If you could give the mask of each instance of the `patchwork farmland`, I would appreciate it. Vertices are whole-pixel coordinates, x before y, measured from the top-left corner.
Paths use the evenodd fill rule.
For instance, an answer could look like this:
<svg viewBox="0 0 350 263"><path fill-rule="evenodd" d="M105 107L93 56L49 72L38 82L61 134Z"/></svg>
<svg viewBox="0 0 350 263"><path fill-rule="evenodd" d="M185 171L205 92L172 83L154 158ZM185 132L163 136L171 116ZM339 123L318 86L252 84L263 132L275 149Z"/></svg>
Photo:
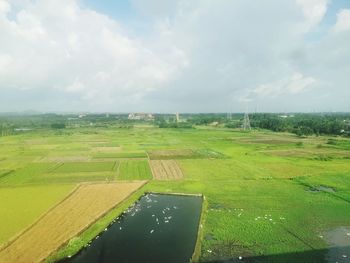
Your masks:
<svg viewBox="0 0 350 263"><path fill-rule="evenodd" d="M206 199L205 221L200 238L200 261L213 262L230 258L269 255L298 254L313 250L325 251L330 247L325 232L350 225L350 185L349 138L319 136L299 137L292 134L261 131L244 132L227 129L199 127L195 129L161 129L150 126L141 125L133 128L100 127L69 129L58 132L45 129L13 136L0 137L0 200L6 200L0 203L0 240L1 246L0 261L16 259L19 263L23 258L15 252L21 249L34 261L44 259L49 262L74 254L104 229L107 225L145 192L180 193L203 193ZM54 227L58 230L47 243L38 238L44 230L51 231ZM63 215L71 219L78 218L75 223L60 230ZM79 190L69 195L80 184ZM149 182L143 185L144 179Z"/></svg>

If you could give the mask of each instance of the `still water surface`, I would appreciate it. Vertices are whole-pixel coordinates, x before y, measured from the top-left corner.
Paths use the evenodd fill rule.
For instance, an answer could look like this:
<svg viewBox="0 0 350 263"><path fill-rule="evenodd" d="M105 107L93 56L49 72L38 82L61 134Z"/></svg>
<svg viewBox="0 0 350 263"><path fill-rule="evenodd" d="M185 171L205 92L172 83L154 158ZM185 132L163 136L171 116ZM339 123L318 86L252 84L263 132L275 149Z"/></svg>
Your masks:
<svg viewBox="0 0 350 263"><path fill-rule="evenodd" d="M130 208L121 216L113 221L111 225L85 248L73 257L60 261L66 263L100 263L107 262L130 263L188 263L193 253L196 241L202 205L202 197L171 195L147 194L140 199L134 206Z"/></svg>

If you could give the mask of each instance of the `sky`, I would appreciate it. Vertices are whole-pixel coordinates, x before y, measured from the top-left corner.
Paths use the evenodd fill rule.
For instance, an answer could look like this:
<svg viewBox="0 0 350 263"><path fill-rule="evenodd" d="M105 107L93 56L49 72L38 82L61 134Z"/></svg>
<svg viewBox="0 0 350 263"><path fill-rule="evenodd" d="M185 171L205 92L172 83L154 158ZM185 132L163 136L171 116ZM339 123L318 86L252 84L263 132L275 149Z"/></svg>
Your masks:
<svg viewBox="0 0 350 263"><path fill-rule="evenodd" d="M43 112L201 112L306 112L350 111L350 0L190 0L117 0L0 0L0 112L16 112L32 110Z"/></svg>

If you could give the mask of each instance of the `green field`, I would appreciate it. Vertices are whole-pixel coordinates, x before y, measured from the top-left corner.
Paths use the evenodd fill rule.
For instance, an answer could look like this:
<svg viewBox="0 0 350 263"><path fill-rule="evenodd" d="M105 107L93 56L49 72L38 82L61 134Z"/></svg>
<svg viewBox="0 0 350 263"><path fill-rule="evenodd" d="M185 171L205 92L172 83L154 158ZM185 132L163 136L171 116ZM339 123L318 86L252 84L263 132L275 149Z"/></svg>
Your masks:
<svg viewBox="0 0 350 263"><path fill-rule="evenodd" d="M147 154L144 152L122 152L120 153L98 153L93 156L93 157L97 159L102 158L147 158Z"/></svg>
<svg viewBox="0 0 350 263"><path fill-rule="evenodd" d="M119 169L118 179L123 180L148 180L152 179L152 174L147 160L136 161L134 160L124 160L126 161L121 161Z"/></svg>
<svg viewBox="0 0 350 263"><path fill-rule="evenodd" d="M74 187L73 185L52 185L48 186L36 186L24 187L0 188L0 201L1 199L0 219L2 227L0 229L0 244L4 243L30 225L42 214L66 196Z"/></svg>
<svg viewBox="0 0 350 263"><path fill-rule="evenodd" d="M112 171L116 165L116 163L114 162L72 162L70 163L64 163L56 168L55 168L53 172L58 173L63 173L82 172L99 172Z"/></svg>
<svg viewBox="0 0 350 263"><path fill-rule="evenodd" d="M16 136L0 137L0 200L8 200L0 204L0 243L4 243L34 221L44 212L60 200L79 182L115 180L133 180L148 179L152 180L138 194L147 191L166 192L203 193L208 203L203 230L201 261L206 262L241 255L245 256L268 255L328 248L327 242L321 237L324 232L340 226L350 226L350 140L339 137L326 137L320 136L301 138L291 134L260 131L244 132L226 129L199 127L192 129L161 129L148 126L140 126L132 129L110 127L102 128L85 128L67 129L59 133L47 130L36 131ZM147 158L160 159L176 159L184 174L184 179L176 181L157 181L152 178ZM81 239L77 236L78 243L71 242L70 246L80 246L106 225L105 220L92 227ZM333 191L311 191L321 186L331 188Z"/></svg>

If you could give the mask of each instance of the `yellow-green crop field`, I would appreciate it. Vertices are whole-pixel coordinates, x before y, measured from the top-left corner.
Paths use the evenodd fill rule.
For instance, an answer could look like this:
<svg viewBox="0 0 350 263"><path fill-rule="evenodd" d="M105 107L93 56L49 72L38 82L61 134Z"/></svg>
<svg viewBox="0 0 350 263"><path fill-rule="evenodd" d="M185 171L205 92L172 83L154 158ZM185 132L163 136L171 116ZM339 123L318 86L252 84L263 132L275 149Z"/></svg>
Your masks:
<svg viewBox="0 0 350 263"><path fill-rule="evenodd" d="M14 136L0 137L0 243L4 244L34 222L42 214L61 200L79 183L85 182L129 180L150 180L131 200L146 191L164 192L203 193L208 204L203 229L201 244L201 261L208 262L240 255L246 256L273 255L326 249L329 245L323 237L323 233L341 226L350 226L350 140L340 137L325 137L321 136L301 138L291 134L260 131L245 132L223 129L200 127L193 129L164 129L142 126L126 129L111 126L103 128L85 128L67 129L57 132L50 130L33 131ZM183 174L183 179L160 181L153 179L149 164L149 158L156 160L176 160ZM84 245L93 234L108 224L108 216L77 238L80 247ZM67 251L76 245L72 241L68 246Z"/></svg>

